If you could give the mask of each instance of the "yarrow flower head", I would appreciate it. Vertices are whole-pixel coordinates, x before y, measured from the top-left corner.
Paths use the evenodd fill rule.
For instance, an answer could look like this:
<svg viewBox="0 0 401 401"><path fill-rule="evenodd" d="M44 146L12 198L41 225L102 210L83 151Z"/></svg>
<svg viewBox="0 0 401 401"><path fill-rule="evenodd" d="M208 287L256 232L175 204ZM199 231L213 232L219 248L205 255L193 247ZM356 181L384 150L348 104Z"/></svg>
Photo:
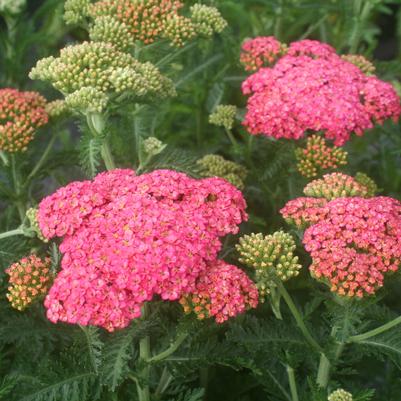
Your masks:
<svg viewBox="0 0 401 401"><path fill-rule="evenodd" d="M138 176L131 170L114 170L98 175L93 181L73 182L40 202L38 218L40 228L45 238L64 237L59 249L63 254L62 267L45 301L48 318L54 322L60 321L105 327L110 330L127 326L131 320L140 316L143 303L152 300L156 294L165 300L178 300L195 292L200 279L214 266L219 266L218 253L221 248L220 236L238 232L238 225L247 217L244 210L246 205L240 191L222 179L216 178L197 180L180 173L168 170L160 170Z"/></svg>
<svg viewBox="0 0 401 401"><path fill-rule="evenodd" d="M246 235L240 238L239 243L236 248L240 255L239 261L249 267L255 269L255 278L261 299L263 300L277 284L277 280L286 281L298 275L302 267L298 262L298 257L293 254L296 248L295 242L291 235L282 231L278 231L271 235L264 236L260 233L256 234Z"/></svg>
<svg viewBox="0 0 401 401"><path fill-rule="evenodd" d="M22 152L27 150L27 145L32 141L37 130L48 122L48 116L45 108L46 100L36 92L21 92L15 89L6 88L0 90L0 150L11 152Z"/></svg>
<svg viewBox="0 0 401 401"><path fill-rule="evenodd" d="M51 262L50 258L46 258L42 259L35 255L30 255L13 264L5 271L9 276L9 284L7 297L13 308L22 311L32 304L34 302L44 297L50 288L53 278L53 276L50 270Z"/></svg>
<svg viewBox="0 0 401 401"><path fill-rule="evenodd" d="M49 117L49 119L59 119L64 117L68 115L69 114L69 110L64 100L58 99L47 103L45 109Z"/></svg>
<svg viewBox="0 0 401 401"><path fill-rule="evenodd" d="M147 137L143 142L143 149L147 156L151 157L155 156L159 154L168 146L158 139L154 137Z"/></svg>
<svg viewBox="0 0 401 401"><path fill-rule="evenodd" d="M352 394L342 389L338 389L330 394L328 398L328 401L353 401L353 397Z"/></svg>
<svg viewBox="0 0 401 401"><path fill-rule="evenodd" d="M297 165L298 170L304 177L311 178L315 177L325 170L336 169L341 166L347 164L347 152L341 148L335 146L329 147L325 139L317 135L313 135L308 137L306 143L306 147L296 149L295 154L298 162Z"/></svg>
<svg viewBox="0 0 401 401"><path fill-rule="evenodd" d="M241 269L219 260L213 267L213 265L201 275L199 277L196 283L196 289L191 293L181 298L180 302L186 313L195 313L200 320L211 317L215 318L216 322L221 323L251 308L255 308L258 303L258 291L254 284Z"/></svg>
<svg viewBox="0 0 401 401"><path fill-rule="evenodd" d="M89 6L92 0L65 0L64 7L64 19L67 24L75 25L83 23L88 14L89 10Z"/></svg>
<svg viewBox="0 0 401 401"><path fill-rule="evenodd" d="M377 185L374 180L364 173L360 172L358 172L354 177L357 182L365 187L367 191L367 197L372 197L376 195L379 191L379 189Z"/></svg>
<svg viewBox="0 0 401 401"><path fill-rule="evenodd" d="M54 87L65 95L71 97L65 100L73 107L88 107L99 111L104 107L109 94L123 92L137 98L150 97L162 98L175 95L175 91L172 81L161 74L157 68L150 63L140 63L129 54L120 51L110 44L106 43L97 43L85 42L79 45L69 46L62 49L58 58L50 57L40 60L30 73L31 78L50 82Z"/></svg>
<svg viewBox="0 0 401 401"><path fill-rule="evenodd" d="M362 297L366 295L373 295L377 289L383 286L384 274L398 270L401 260L401 203L394 199L385 197L362 198L358 197L346 197L327 201L320 206L295 210L294 203L298 202L304 205L311 201L318 201L322 199L308 198L302 198L288 203L281 212L284 217L288 219L307 221L311 226L305 230L303 241L305 248L311 255L313 262L310 268L311 274L316 278L328 284L333 292L343 296L354 297Z"/></svg>
<svg viewBox="0 0 401 401"><path fill-rule="evenodd" d="M227 21L223 18L218 10L214 7L207 6L202 4L195 4L190 8L191 16L192 23L194 24L194 29L197 34L207 37L211 37L215 33L220 33L228 26Z"/></svg>
<svg viewBox="0 0 401 401"><path fill-rule="evenodd" d="M240 61L247 71L255 71L263 67L273 64L277 59L285 54L287 49L286 45L278 41L275 37L270 36L268 37L259 37L246 40L242 46L241 52Z"/></svg>
<svg viewBox="0 0 401 401"><path fill-rule="evenodd" d="M223 178L240 189L244 189L244 181L247 176L247 172L246 168L241 165L231 161L225 159L219 155L210 154L205 156L197 161L200 168L200 172L201 176L206 177L219 177Z"/></svg>
<svg viewBox="0 0 401 401"><path fill-rule="evenodd" d="M301 139L308 130L314 132L323 131L326 138L334 141L335 146L341 146L350 139L351 132L361 136L365 130L373 127L374 123L380 123L389 118L398 119L401 112L400 100L393 87L374 76L367 76L356 66L337 55L331 46L316 41L304 40L290 44L287 52L271 68L262 68L244 81L242 87L243 93L250 96L247 105L247 112L243 124L253 136L260 134L274 138Z"/></svg>
<svg viewBox="0 0 401 401"><path fill-rule="evenodd" d="M328 200L343 197L351 197L355 196L364 197L369 197L371 193L367 186L365 186L353 177L340 173L325 174L322 179L318 179L311 182L304 188L304 194L309 197L324 198Z"/></svg>
<svg viewBox="0 0 401 401"><path fill-rule="evenodd" d="M218 105L213 112L209 117L209 123L218 126L223 127L228 130L232 129L234 124L237 111L237 107L233 105Z"/></svg>

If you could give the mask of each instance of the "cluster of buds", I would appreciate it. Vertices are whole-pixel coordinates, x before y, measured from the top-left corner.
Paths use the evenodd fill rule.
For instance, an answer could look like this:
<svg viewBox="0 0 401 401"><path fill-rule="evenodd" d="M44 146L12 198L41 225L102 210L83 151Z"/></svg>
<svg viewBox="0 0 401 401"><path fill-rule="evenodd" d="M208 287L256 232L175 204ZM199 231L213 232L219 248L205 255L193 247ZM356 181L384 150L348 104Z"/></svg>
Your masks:
<svg viewBox="0 0 401 401"><path fill-rule="evenodd" d="M49 117L49 119L59 119L65 117L68 113L69 111L67 106L64 100L59 99L50 102L46 105L45 109Z"/></svg>
<svg viewBox="0 0 401 401"><path fill-rule="evenodd" d="M295 154L297 161L297 167L300 174L308 178L312 178L318 176L322 171L333 169L337 169L339 166L347 164L347 152L342 149L342 148L335 146L330 147L322 136L312 135L307 139L305 148L300 148L296 149Z"/></svg>
<svg viewBox="0 0 401 401"><path fill-rule="evenodd" d="M237 111L237 107L233 105L218 105L211 115L209 117L209 123L217 126L224 127L225 129L230 131L233 128Z"/></svg>
<svg viewBox="0 0 401 401"><path fill-rule="evenodd" d="M367 189L367 197L372 197L376 195L379 191L379 189L377 185L374 180L364 173L360 172L358 172L354 177L357 182L362 185Z"/></svg>
<svg viewBox="0 0 401 401"><path fill-rule="evenodd" d="M182 46L197 35L211 37L215 32L219 33L226 27L227 23L216 8L198 4L190 7L190 17L183 16L179 12L184 5L181 1L173 0L150 0L146 1L116 0L100 0L91 5L85 10L86 14L83 18L89 18L95 22L90 28L92 39L113 43L123 43L127 45L132 45L137 41L149 44L159 39L167 39L175 46ZM108 19L99 23L97 19L105 17Z"/></svg>
<svg viewBox="0 0 401 401"><path fill-rule="evenodd" d="M353 401L353 397L352 394L342 389L338 389L330 394L328 398L328 401Z"/></svg>
<svg viewBox="0 0 401 401"><path fill-rule="evenodd" d="M246 71L255 71L261 68L261 67L273 64L277 59L285 54L287 50L287 45L280 42L275 37L269 36L271 37L258 37L254 39L250 39L244 42L241 53L240 60Z"/></svg>
<svg viewBox="0 0 401 401"><path fill-rule="evenodd" d="M167 145L155 137L149 137L144 140L142 144L144 152L145 152L148 157L152 157L157 155L161 153L166 147Z"/></svg>
<svg viewBox="0 0 401 401"><path fill-rule="evenodd" d="M48 116L45 109L46 100L36 92L21 92L14 89L7 88L0 90L0 150L12 152L26 151L28 143L32 141L36 130L48 122Z"/></svg>
<svg viewBox="0 0 401 401"><path fill-rule="evenodd" d="M353 197L357 196L359 197L368 198L371 192L368 187L359 182L353 177L340 173L325 174L322 179L318 179L311 182L304 188L304 194L309 197L320 198L324 198L328 200L331 200L342 197Z"/></svg>
<svg viewBox="0 0 401 401"><path fill-rule="evenodd" d="M25 0L0 0L0 13L6 15L16 15L22 12L23 10L26 6L27 1Z"/></svg>
<svg viewBox="0 0 401 401"><path fill-rule="evenodd" d="M203 36L210 37L215 33L220 33L228 26L227 21L223 18L218 10L214 7L210 7L205 5L199 4L195 4L190 8L191 14L191 18L196 33Z"/></svg>
<svg viewBox="0 0 401 401"><path fill-rule="evenodd" d="M13 308L21 311L25 309L36 300L39 300L47 294L53 280L53 276L50 270L51 262L50 258L41 259L35 255L30 255L11 265L6 271L9 276L9 284L7 297Z"/></svg>
<svg viewBox="0 0 401 401"><path fill-rule="evenodd" d="M67 24L73 25L80 24L84 22L87 15L88 15L90 2L92 0L66 0L64 6L64 19Z"/></svg>
<svg viewBox="0 0 401 401"><path fill-rule="evenodd" d="M48 242L48 239L44 237L41 230L40 229L38 221L38 209L34 208L31 208L27 210L26 215L30 223L30 228L36 235L40 240L44 242Z"/></svg>
<svg viewBox="0 0 401 401"><path fill-rule="evenodd" d="M348 54L346 55L341 55L342 59L357 66L363 73L369 76L374 74L376 70L376 69L372 62L371 62L361 55Z"/></svg>
<svg viewBox="0 0 401 401"><path fill-rule="evenodd" d="M271 291L271 289L276 287L276 281L286 281L298 275L302 267L298 262L298 257L294 255L296 245L294 240L291 235L282 231L278 231L270 235L263 236L261 233L242 236L236 246L236 248L240 255L239 261L245 265L255 270L255 280L261 299L264 299Z"/></svg>
<svg viewBox="0 0 401 401"><path fill-rule="evenodd" d="M87 107L100 111L107 103L107 96L124 92L137 98L150 97L156 97L161 98L175 95L175 89L172 81L161 74L159 70L150 63L140 63L129 54L120 51L110 44L98 42L84 42L84 43L62 49L58 58L50 57L40 60L30 73L30 78L48 81L57 89L67 96L74 95L66 100L70 107Z"/></svg>
<svg viewBox="0 0 401 401"><path fill-rule="evenodd" d="M201 169L200 173L202 177L219 177L223 178L240 189L244 189L244 180L246 179L247 173L246 168L241 165L231 161L225 159L219 155L209 154L198 160L197 163Z"/></svg>

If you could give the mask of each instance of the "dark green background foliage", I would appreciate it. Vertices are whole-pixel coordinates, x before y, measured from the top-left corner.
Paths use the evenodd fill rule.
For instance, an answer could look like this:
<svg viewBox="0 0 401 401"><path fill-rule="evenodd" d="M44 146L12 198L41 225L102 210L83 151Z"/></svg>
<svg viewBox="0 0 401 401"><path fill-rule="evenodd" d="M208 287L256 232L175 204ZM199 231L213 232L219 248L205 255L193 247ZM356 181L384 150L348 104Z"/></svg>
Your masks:
<svg viewBox="0 0 401 401"><path fill-rule="evenodd" d="M7 285L3 271L8 265L34 248L44 250L39 241L14 237L0 242L0 401L83 401L87 400L128 401L137 399L134 380L141 368L137 362L137 342L148 333L159 340L152 345L156 352L165 349L183 327L191 334L178 351L162 363L156 364L151 385L157 386L156 378L166 369L175 377L167 390L158 392L154 399L184 401L229 401L290 400L285 366L295 369L301 401L326 401L328 396L313 383L319 357L305 342L283 305L284 321L275 319L268 304L218 327L211 322L194 322L192 318L183 319L180 306L155 302L149 321L133 323L129 328L109 335L100 329L51 324L46 320L43 307L39 304L22 313L12 310L5 298ZM373 60L381 77L400 86L401 68L401 0L216 0L203 3L217 6L230 25L224 33L211 41L203 41L176 51L165 45L155 47L150 59L160 61L161 68L177 83L178 97L155 106L145 105L135 120L121 112L117 124L111 124L108 135L119 166L136 166L135 131L142 137L155 136L169 145L149 168L173 168L196 175L195 160L208 153L216 153L246 166L249 171L245 192L250 220L241 231L270 233L281 227L288 229L278 212L288 200L300 195L306 182L296 171L293 143L262 138L250 138L238 121L234 134L241 147L234 149L221 129L208 123L208 115L220 103L237 105L243 115L245 102L240 89L245 74L239 63L239 52L242 41L247 37L275 35L285 43L307 37L325 41L336 47L339 53L357 52ZM104 168L99 156L99 144L88 135L81 135L73 119L59 126L41 130L27 153L16 158L16 173L25 178L41 154L54 130L63 130L48 160L24 192L14 191L11 170L0 170L0 232L14 229L19 223L16 203L21 202L35 204L56 188L73 180L92 176ZM346 343L349 337L378 326L401 313L399 273L390 277L376 299L346 304L336 303L326 289L311 280L306 267L301 276L287 286L302 311L306 323L331 356L333 342ZM54 54L68 43L85 39L85 31L67 29L62 20L63 0L34 1L30 0L28 9L18 22L12 49L7 47L6 22L2 20L0 38L0 86L38 90L49 99L57 98L58 94L42 83L30 81L26 75L39 58ZM342 387L352 392L355 400L401 401L401 330L397 328L358 344L347 344L341 358L337 361L330 385L331 390ZM350 162L344 171L352 174L362 171L373 177L385 194L399 199L401 195L401 140L400 125L389 122L368 132L361 138L354 137L347 145ZM231 237L226 240L223 252L225 260L238 263L234 245L238 239ZM297 252L305 266L310 262L300 245ZM359 3L370 7L365 17L358 10ZM337 328L334 338L329 336L332 325ZM54 248L52 254L55 265L59 256Z"/></svg>

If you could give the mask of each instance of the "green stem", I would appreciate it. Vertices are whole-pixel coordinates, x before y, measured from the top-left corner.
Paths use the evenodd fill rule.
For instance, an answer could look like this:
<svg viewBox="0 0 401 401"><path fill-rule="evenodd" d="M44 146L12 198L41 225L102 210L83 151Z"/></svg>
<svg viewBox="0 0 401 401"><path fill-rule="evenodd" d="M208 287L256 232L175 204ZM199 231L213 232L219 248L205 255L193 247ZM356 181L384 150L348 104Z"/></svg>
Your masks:
<svg viewBox="0 0 401 401"><path fill-rule="evenodd" d="M289 383L292 401L299 401L299 399L295 377L294 369L288 365L286 367Z"/></svg>
<svg viewBox="0 0 401 401"><path fill-rule="evenodd" d="M227 135L234 148L237 149L238 147L238 143L235 138L234 135L233 135L231 130L227 129L225 129Z"/></svg>
<svg viewBox="0 0 401 401"><path fill-rule="evenodd" d="M139 401L150 401L150 391L149 387L150 371L150 366L147 361L151 358L151 354L150 337L146 336L140 340L139 347L139 363L144 365L144 366L141 372L141 381L143 380L144 384L137 382L137 388L139 399ZM142 318L145 319L149 316L149 309L146 303L143 308Z"/></svg>
<svg viewBox="0 0 401 401"><path fill-rule="evenodd" d="M13 180L16 199L16 204L21 222L23 223L24 219L25 219L26 211L25 205L23 203L20 199L21 191L21 185L17 171L16 166L16 164L15 155L11 155L11 167Z"/></svg>
<svg viewBox="0 0 401 401"><path fill-rule="evenodd" d="M9 161L7 156L4 152L0 150L0 158L2 161L4 165L4 166L8 166L9 165Z"/></svg>
<svg viewBox="0 0 401 401"><path fill-rule="evenodd" d="M148 359L147 362L149 363L161 361L165 359L175 352L180 346L183 342L188 336L188 333L180 333L182 334L178 335L174 342L164 351Z"/></svg>
<svg viewBox="0 0 401 401"><path fill-rule="evenodd" d="M111 150L107 141L105 140L103 144L102 143L101 154L103 159L107 170L112 170L116 168L114 160L112 155Z"/></svg>
<svg viewBox="0 0 401 401"><path fill-rule="evenodd" d="M174 377L171 374L168 370L166 366L164 368L159 382L154 395L156 399L160 397L166 390Z"/></svg>
<svg viewBox="0 0 401 401"><path fill-rule="evenodd" d="M311 346L313 348L317 351L321 353L324 351L321 347L312 336L306 326L300 313L296 307L290 295L285 288L281 281L277 280L276 284L279 291L281 295L287 304L293 316L296 321L299 328L307 341Z"/></svg>
<svg viewBox="0 0 401 401"><path fill-rule="evenodd" d="M28 176L24 185L25 186L37 173L43 165L47 158L51 150L56 139L58 134L57 129L52 137L43 153L41 157L31 172Z"/></svg>
<svg viewBox="0 0 401 401"><path fill-rule="evenodd" d="M318 385L322 388L326 388L328 384L330 373L331 366L330 362L324 353L321 353L319 367L316 381Z"/></svg>
<svg viewBox="0 0 401 401"><path fill-rule="evenodd" d="M21 235L25 235L25 231L21 226L20 228L12 230L6 232L0 233L0 239L2 239L14 236Z"/></svg>
<svg viewBox="0 0 401 401"><path fill-rule="evenodd" d="M380 334L400 324L401 324L401 315L393 320L377 328L364 333L359 335L351 336L348 340L348 342L352 342L355 343L363 341Z"/></svg>

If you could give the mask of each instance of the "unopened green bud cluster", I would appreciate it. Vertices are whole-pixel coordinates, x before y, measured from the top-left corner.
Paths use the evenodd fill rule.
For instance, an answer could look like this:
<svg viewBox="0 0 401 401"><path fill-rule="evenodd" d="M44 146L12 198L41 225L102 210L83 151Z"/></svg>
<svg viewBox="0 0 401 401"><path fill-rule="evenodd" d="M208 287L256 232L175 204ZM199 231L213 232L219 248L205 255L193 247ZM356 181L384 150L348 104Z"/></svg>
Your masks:
<svg viewBox="0 0 401 401"><path fill-rule="evenodd" d="M353 397L352 394L342 389L338 389L330 394L328 398L328 401L353 401Z"/></svg>
<svg viewBox="0 0 401 401"><path fill-rule="evenodd" d="M64 6L64 19L67 24L75 25L83 23L85 20L85 18L89 11L90 0L66 0Z"/></svg>
<svg viewBox="0 0 401 401"><path fill-rule="evenodd" d="M200 168L200 174L204 177L215 177L215 176L223 178L234 185L239 189L243 189L245 185L244 184L247 174L246 168L241 165L231 161L225 159L219 155L209 154L198 160L197 163Z"/></svg>
<svg viewBox="0 0 401 401"><path fill-rule="evenodd" d="M35 208L31 208L27 210L26 215L30 223L30 227L36 234L39 239L44 242L48 242L48 239L45 238L42 233L39 226L38 219L37 214L38 216L38 210Z"/></svg>
<svg viewBox="0 0 401 401"><path fill-rule="evenodd" d="M282 231L279 231L265 237L262 233L246 235L240 238L239 243L236 248L240 255L239 261L249 267L255 269L255 281L262 299L275 287L277 280L286 281L298 275L302 267L298 262L298 257L294 255L296 245L294 240L291 235Z"/></svg>
<svg viewBox="0 0 401 401"><path fill-rule="evenodd" d="M223 127L228 130L232 129L234 124L237 111L237 107L232 105L218 105L215 110L209 117L209 123L214 125Z"/></svg>
<svg viewBox="0 0 401 401"><path fill-rule="evenodd" d="M84 42L84 43L62 49L58 58L50 57L40 60L30 73L31 79L38 79L51 82L53 86L67 96L66 101L69 107L83 107L87 106L92 110L101 111L106 105L110 95L126 92L136 98L151 98L156 97L163 98L175 95L175 89L172 81L161 74L159 70L151 63L140 63L129 54L122 52L109 43L93 42ZM92 101L88 98L93 95Z"/></svg>
<svg viewBox="0 0 401 401"><path fill-rule="evenodd" d="M349 55L344 55L340 56L346 61L353 64L359 68L363 73L369 76L370 75L374 75L376 69L372 62L371 62L361 55L351 54L347 54Z"/></svg>
<svg viewBox="0 0 401 401"><path fill-rule="evenodd" d="M194 27L196 33L207 37L211 37L215 32L220 33L227 27L227 21L223 18L218 10L214 7L210 7L205 5L199 4L194 4L190 9L191 13L191 17Z"/></svg>
<svg viewBox="0 0 401 401"><path fill-rule="evenodd" d="M22 12L26 5L26 0L0 0L0 13L3 14L16 15Z"/></svg>
<svg viewBox="0 0 401 401"><path fill-rule="evenodd" d="M143 147L144 151L147 155L151 157L156 155L160 153L165 149L166 145L158 139L154 137L148 137L150 138L146 138L143 142Z"/></svg>
<svg viewBox="0 0 401 401"><path fill-rule="evenodd" d="M50 119L58 119L63 117L67 115L69 112L68 106L64 100L59 99L51 102L47 103L45 109Z"/></svg>
<svg viewBox="0 0 401 401"><path fill-rule="evenodd" d="M367 190L367 197L374 197L379 191L378 187L374 180L364 173L360 172L358 172L354 177L357 182L364 186Z"/></svg>

